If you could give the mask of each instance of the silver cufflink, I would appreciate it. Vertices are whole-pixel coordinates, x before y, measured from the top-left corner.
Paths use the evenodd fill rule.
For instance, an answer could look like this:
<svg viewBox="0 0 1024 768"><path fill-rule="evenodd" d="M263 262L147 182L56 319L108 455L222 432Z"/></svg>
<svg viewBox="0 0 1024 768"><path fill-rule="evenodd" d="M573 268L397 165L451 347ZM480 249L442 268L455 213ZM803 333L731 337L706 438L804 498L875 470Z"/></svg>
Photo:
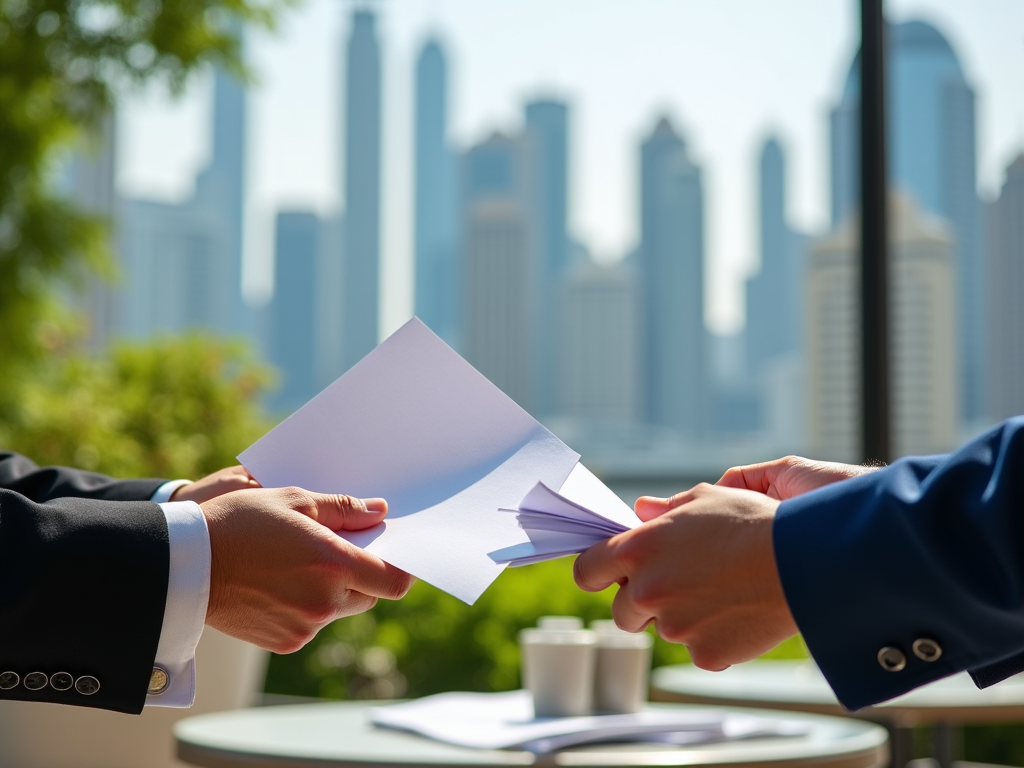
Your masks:
<svg viewBox="0 0 1024 768"><path fill-rule="evenodd" d="M898 672L902 670L906 667L906 656L900 649L892 646L885 646L878 651L877 658L881 667L887 671L892 672Z"/></svg>
<svg viewBox="0 0 1024 768"><path fill-rule="evenodd" d="M942 654L942 649L938 642L927 638L921 638L914 641L912 648L913 653L920 659L926 662L933 662L940 658Z"/></svg>
<svg viewBox="0 0 1024 768"><path fill-rule="evenodd" d="M75 682L75 690L82 695L94 695L100 688L100 684L97 678L90 676L81 676Z"/></svg>
<svg viewBox="0 0 1024 768"><path fill-rule="evenodd" d="M23 684L25 688L31 691L37 691L45 688L48 682L48 677L45 673L39 672L30 672L25 676Z"/></svg>
<svg viewBox="0 0 1024 768"><path fill-rule="evenodd" d="M50 686L54 689L61 692L69 690L74 685L74 678L70 673L64 672L57 672L50 676Z"/></svg>
<svg viewBox="0 0 1024 768"><path fill-rule="evenodd" d="M159 666L154 666L149 683L148 690L148 695L159 695L165 692L169 688L170 680L170 676L167 670Z"/></svg>

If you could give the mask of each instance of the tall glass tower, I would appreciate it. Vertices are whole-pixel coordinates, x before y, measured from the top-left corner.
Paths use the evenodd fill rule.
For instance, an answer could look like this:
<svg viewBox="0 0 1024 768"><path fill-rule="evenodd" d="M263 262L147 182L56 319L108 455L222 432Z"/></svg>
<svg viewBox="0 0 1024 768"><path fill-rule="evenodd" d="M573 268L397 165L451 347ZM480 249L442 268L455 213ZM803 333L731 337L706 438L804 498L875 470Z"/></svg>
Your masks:
<svg viewBox="0 0 1024 768"><path fill-rule="evenodd" d="M538 274L539 329L554 329L558 327L557 292L560 280L567 267L569 248L567 225L568 193L568 108L565 103L553 100L537 100L527 104L525 110L526 140L530 147L533 165L532 182L534 189L532 195L533 215L536 225L540 267ZM542 330L538 335L536 348L538 379L537 407L540 415L554 412L557 398L558 338L556 333Z"/></svg>
<svg viewBox="0 0 1024 768"><path fill-rule="evenodd" d="M748 371L755 376L760 376L766 363L774 358L800 350L803 296L803 273L798 236L789 227L786 217L785 155L779 140L772 136L763 144L759 165L760 271L748 281L746 338Z"/></svg>
<svg viewBox="0 0 1024 768"><path fill-rule="evenodd" d="M643 391L645 416L649 423L671 427L689 437L702 435L708 427L710 406L707 382L707 336L704 325L704 253L703 194L701 170L690 160L684 144L667 119L663 118L641 149L641 237L640 256L642 320L641 335L645 342Z"/></svg>
<svg viewBox="0 0 1024 768"><path fill-rule="evenodd" d="M342 305L342 367L347 370L376 346L379 334L380 212L381 182L381 72L380 51L375 28L375 16L372 10L361 7L354 9L346 57L344 115L344 183L346 214L345 218L343 286L340 293Z"/></svg>
<svg viewBox="0 0 1024 768"><path fill-rule="evenodd" d="M924 211L945 218L952 227L957 291L958 339L952 341L959 349L960 416L968 423L984 417L986 408L984 373L987 359L985 313L986 266L980 243L980 205L977 194L975 118L975 95L948 40L933 26L916 20L888 27L889 60L890 170L892 186L911 197ZM859 52L848 73L841 101L831 113L832 210L833 228L859 206Z"/></svg>
<svg viewBox="0 0 1024 768"><path fill-rule="evenodd" d="M459 326L461 294L457 244L457 209L454 158L447 139L447 66L444 52L438 40L430 39L422 47L416 67L415 148L415 310L420 319L452 346L460 346Z"/></svg>

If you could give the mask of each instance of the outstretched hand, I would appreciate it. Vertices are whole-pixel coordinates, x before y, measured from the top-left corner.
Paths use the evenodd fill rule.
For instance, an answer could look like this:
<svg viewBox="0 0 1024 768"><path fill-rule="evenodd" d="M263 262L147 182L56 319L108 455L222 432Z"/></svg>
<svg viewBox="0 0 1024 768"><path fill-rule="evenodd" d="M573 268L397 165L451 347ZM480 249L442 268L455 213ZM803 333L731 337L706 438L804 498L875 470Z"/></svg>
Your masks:
<svg viewBox="0 0 1024 768"><path fill-rule="evenodd" d="M337 530L363 530L383 522L388 507L383 499L362 500L346 496L318 494L296 488L243 490L216 497L200 505L209 527L212 560L210 594L206 623L223 632L280 654L301 649L326 623L370 609L378 598L397 599L405 595L415 579L336 535Z"/></svg>
<svg viewBox="0 0 1024 768"><path fill-rule="evenodd" d="M637 503L637 513L646 523L595 545L577 557L574 569L575 582L586 591L600 591L616 583L621 586L613 602L613 617L620 628L637 633L653 621L661 638L688 646L695 665L714 671L757 657L797 632L776 569L772 538L772 525L779 502L759 493L703 484L666 500L642 499Z"/></svg>
<svg viewBox="0 0 1024 768"><path fill-rule="evenodd" d="M239 465L222 469L194 482L179 488L171 495L171 501L194 501L200 504L223 494L250 488L261 488L260 484L254 479L244 467Z"/></svg>
<svg viewBox="0 0 1024 768"><path fill-rule="evenodd" d="M875 471L878 467L870 467L812 460L796 456L788 456L772 461L730 468L717 482L718 486L751 490L764 494L773 499L785 500L833 483Z"/></svg>

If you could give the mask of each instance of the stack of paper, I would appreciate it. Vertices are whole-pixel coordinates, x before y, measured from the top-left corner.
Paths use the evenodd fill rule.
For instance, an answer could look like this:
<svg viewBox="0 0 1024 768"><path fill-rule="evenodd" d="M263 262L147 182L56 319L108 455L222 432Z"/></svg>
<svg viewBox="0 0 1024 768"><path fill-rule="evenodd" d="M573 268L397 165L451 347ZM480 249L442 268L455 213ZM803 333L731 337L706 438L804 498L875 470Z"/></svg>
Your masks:
<svg viewBox="0 0 1024 768"><path fill-rule="evenodd" d="M386 498L390 508L385 522L371 530L339 534L357 546L471 604L511 562L532 562L576 551L598 530L587 528L579 539L574 532L552 531L557 541L536 528L521 528L515 516L501 509L517 509L539 483L580 508L593 510L600 519L629 526L638 523L631 510L578 461L580 457L486 379L415 317L316 397L238 456L241 462L264 487L299 486L315 492Z"/></svg>
<svg viewBox="0 0 1024 768"><path fill-rule="evenodd" d="M577 466L590 477L576 479L593 491L589 494L578 493L593 509L568 497L576 490L573 483L563 484L562 493L555 492L539 481L514 510L502 509L506 512L514 513L520 526L530 538L530 545L521 545L493 555L498 562L506 562L512 566L526 565L581 552L602 540L631 529L641 522L634 513L581 465ZM599 489L607 490L610 495L606 498Z"/></svg>
<svg viewBox="0 0 1024 768"><path fill-rule="evenodd" d="M693 744L761 737L798 736L807 732L804 725L785 720L730 712L724 709L706 709L675 707L650 708L634 714L604 715L558 718L534 718L530 692L520 690L502 693L446 693L370 710L371 721L379 726L409 731L440 741L466 747L486 749L512 748L542 753L577 745L613 741L651 741L674 744Z"/></svg>

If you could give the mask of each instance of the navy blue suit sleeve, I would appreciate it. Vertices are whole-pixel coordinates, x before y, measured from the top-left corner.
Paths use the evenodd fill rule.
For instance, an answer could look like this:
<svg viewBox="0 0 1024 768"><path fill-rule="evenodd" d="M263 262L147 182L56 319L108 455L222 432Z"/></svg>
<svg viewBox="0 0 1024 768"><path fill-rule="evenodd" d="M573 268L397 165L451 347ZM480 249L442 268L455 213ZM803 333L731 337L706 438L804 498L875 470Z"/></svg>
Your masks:
<svg viewBox="0 0 1024 768"><path fill-rule="evenodd" d="M992 684L1024 667L1024 537L1024 416L1005 422L950 455L904 459L874 473L844 481L784 502L778 510L773 532L777 565L789 606L814 659L844 706L853 710L882 701L942 677L969 669L979 684ZM900 671L886 671L877 660L878 651L888 645L904 652L907 665ZM935 640L943 650L940 658L925 662L911 651L917 639Z"/></svg>

